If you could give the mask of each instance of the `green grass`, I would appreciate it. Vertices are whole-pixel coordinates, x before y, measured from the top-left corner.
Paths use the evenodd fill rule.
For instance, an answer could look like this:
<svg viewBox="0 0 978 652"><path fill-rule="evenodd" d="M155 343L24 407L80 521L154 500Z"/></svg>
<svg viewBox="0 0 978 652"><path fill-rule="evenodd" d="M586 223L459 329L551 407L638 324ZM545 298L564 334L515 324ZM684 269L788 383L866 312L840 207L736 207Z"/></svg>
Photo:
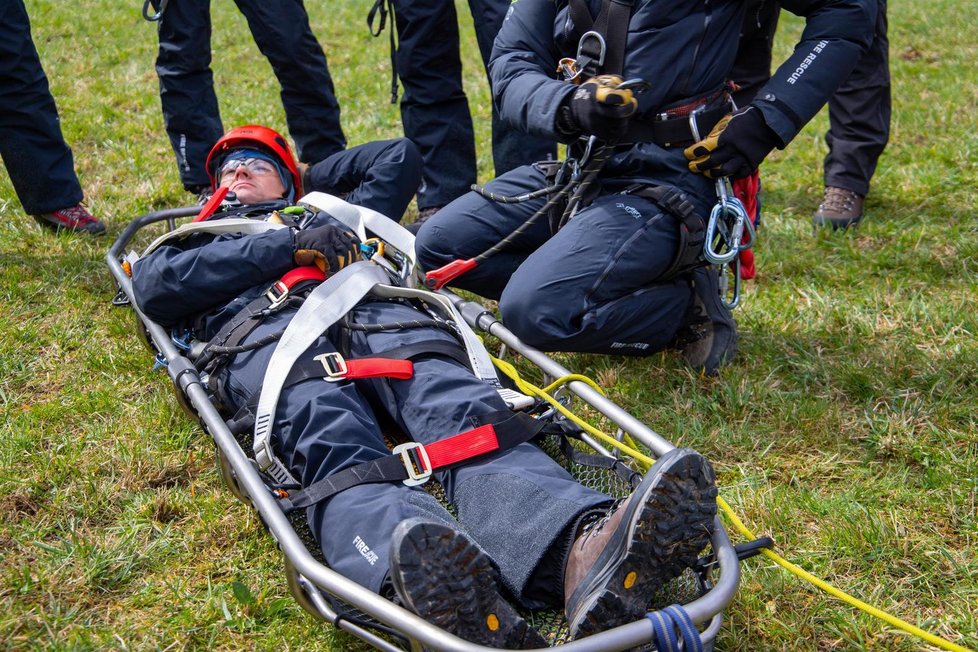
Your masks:
<svg viewBox="0 0 978 652"><path fill-rule="evenodd" d="M781 554L857 597L967 647L978 648L978 516L976 512L978 465L978 162L975 5L947 0L920 3L898 0L889 9L894 101L893 130L857 233L812 235L808 219L820 196L825 113L764 166L766 213L757 248L759 271L736 315L742 331L741 353L718 381L696 378L670 352L643 359L560 355L567 366L602 380L613 396L664 436L707 453L719 471L723 494L754 530L774 536ZM111 239L136 215L186 202L162 127L154 65L155 29L139 17L139 2L29 0L35 35L89 204L110 226L109 240L50 236L23 215L5 174L0 184L0 649L363 649L363 644L306 616L289 596L277 548L256 517L223 487L209 439L177 408L167 377L151 370L151 357L136 338L132 314L109 306L115 289L102 260ZM718 645L723 650L919 649L922 644L794 579L761 557L745 562L742 588L729 609ZM316 32L328 53L350 143L401 134L397 109L389 104L387 37L372 39L365 26L367 3L307 1ZM285 130L276 82L232 2L215 1L214 71L226 126L257 121ZM473 37L466 48L466 86L476 118L481 180L490 178L488 97ZM777 42L778 55L787 54L801 22L785 18Z"/></svg>

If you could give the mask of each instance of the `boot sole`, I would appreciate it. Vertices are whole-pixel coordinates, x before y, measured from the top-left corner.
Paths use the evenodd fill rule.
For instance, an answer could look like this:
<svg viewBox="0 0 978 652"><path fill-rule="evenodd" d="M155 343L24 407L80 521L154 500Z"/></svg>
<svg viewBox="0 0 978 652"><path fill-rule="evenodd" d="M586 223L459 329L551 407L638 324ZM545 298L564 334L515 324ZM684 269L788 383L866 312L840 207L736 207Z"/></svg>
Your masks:
<svg viewBox="0 0 978 652"><path fill-rule="evenodd" d="M515 649L549 647L548 642L517 613L501 594L496 572L487 555L463 534L449 525L414 519L401 523L394 537L395 545L391 552L391 578L398 595L404 600L406 606L429 622L468 641L488 646Z"/></svg>
<svg viewBox="0 0 978 652"><path fill-rule="evenodd" d="M637 620L644 616L649 603L659 589L693 565L711 537L717 509L715 476L707 460L691 449L676 449L661 457L636 491L643 499L636 502L636 513L624 516L629 525L626 532L610 541L597 560L591 573L585 577L568 601L567 608L571 636L576 639Z"/></svg>

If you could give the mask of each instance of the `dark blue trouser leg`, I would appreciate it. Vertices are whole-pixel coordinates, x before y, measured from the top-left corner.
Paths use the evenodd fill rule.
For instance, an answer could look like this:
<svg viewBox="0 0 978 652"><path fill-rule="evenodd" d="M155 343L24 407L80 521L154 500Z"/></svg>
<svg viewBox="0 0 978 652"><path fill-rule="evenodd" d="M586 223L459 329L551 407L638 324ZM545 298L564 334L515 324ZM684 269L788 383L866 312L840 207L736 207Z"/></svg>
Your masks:
<svg viewBox="0 0 978 652"><path fill-rule="evenodd" d="M420 267L428 272L458 259L468 259L479 255L505 238L526 222L547 200L541 199L512 204L505 204L494 202L474 192L469 192L426 221L417 235L415 247ZM550 229L546 216L537 219L527 231L510 245L471 271L451 282L451 286L475 292L487 298L498 299L511 276L527 257L551 237ZM486 184L486 188L499 195L507 196L523 194L547 186L544 174L534 166L524 166L499 177Z"/></svg>
<svg viewBox="0 0 978 652"><path fill-rule="evenodd" d="M82 200L83 194L75 172L72 154L62 135L57 109L31 36L29 18L22 0L11 0L0 4L0 154L25 213L34 215L53 211L76 205Z"/></svg>
<svg viewBox="0 0 978 652"><path fill-rule="evenodd" d="M888 55L886 0L878 0L877 17L874 38L869 51L865 53L847 79L828 100L830 128L826 135L829 152L824 161L824 185L845 188L863 196L868 194L871 179L875 172L878 160L888 142L891 110L891 90Z"/></svg>
<svg viewBox="0 0 978 652"><path fill-rule="evenodd" d="M424 161L423 183L418 192L418 209L443 206L468 191L477 178L473 127L466 97L462 86L457 15L452 0L395 0L396 22L399 42L396 55L397 71L404 89L401 105L401 115L405 135L417 145Z"/></svg>
<svg viewBox="0 0 978 652"><path fill-rule="evenodd" d="M414 144L406 138L370 142L333 155L311 167L307 173L308 187L304 188L304 192L320 191L332 194L344 194L348 202L376 210L396 221L400 221L420 182L421 174L421 158Z"/></svg>
<svg viewBox="0 0 978 652"><path fill-rule="evenodd" d="M660 282L659 277L669 267L678 245L678 228L673 217L666 215L651 201L631 195L603 195L552 237L546 219L541 219L515 243L450 284L499 301L504 323L525 343L544 350L578 351L648 355L667 346L684 322L692 293L687 281ZM452 261L477 256L522 225L545 200L503 205L471 192L434 216L421 229L415 244L420 266L429 271ZM492 181L487 187L498 194L511 195L543 187L543 174L529 165Z"/></svg>
<svg viewBox="0 0 978 652"><path fill-rule="evenodd" d="M238 7L247 19L249 27L260 50L268 59L281 86L281 96L290 135L295 141L299 161L312 164L345 149L346 142L341 126L339 105L325 55L309 24L308 16L301 0L279 0L275 3L264 0L235 0Z"/></svg>
<svg viewBox="0 0 978 652"><path fill-rule="evenodd" d="M224 132L210 68L211 56L210 42L211 28L209 0L170 0L158 25L159 47L156 69L159 78L161 103L166 130L176 157L181 181L187 190L193 191L211 184L204 166L209 151Z"/></svg>
<svg viewBox="0 0 978 652"><path fill-rule="evenodd" d="M607 502L608 497L577 484L560 466L529 443L504 453L439 475L449 500L455 502L461 524L497 563L505 583L518 594L555 539L582 511ZM279 400L274 431L276 447L285 464L306 484L349 466L389 454L377 426L375 413L356 384L309 380L285 389ZM309 523L331 567L370 589L380 590L388 567L390 534L399 522L413 515L450 520L448 513L425 491L394 483L355 486L308 510ZM427 443L471 429L469 417L486 414L506 407L493 389L454 362L435 357L418 359L411 380L369 381L370 393L414 440ZM452 340L441 330L410 329L370 333L354 330L351 348L355 357L434 339ZM258 390L273 346L239 355L230 368L230 392L240 399ZM419 313L406 305L372 302L357 309L355 318L358 323L386 323L416 319ZM282 328L287 317L281 313L248 336L250 341ZM316 351L332 350L332 346L321 338ZM377 556L365 554L359 541Z"/></svg>

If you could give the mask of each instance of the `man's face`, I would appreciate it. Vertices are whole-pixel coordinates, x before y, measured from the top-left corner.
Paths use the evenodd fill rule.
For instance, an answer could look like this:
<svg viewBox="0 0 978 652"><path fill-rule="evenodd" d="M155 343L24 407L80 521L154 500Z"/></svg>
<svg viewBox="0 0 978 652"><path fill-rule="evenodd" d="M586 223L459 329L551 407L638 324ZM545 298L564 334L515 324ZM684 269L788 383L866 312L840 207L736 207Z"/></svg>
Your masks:
<svg viewBox="0 0 978 652"><path fill-rule="evenodd" d="M243 204L249 204L279 199L284 196L286 191L276 166L269 161L258 158L235 158L231 155L224 163L218 172L219 176L219 182L218 187L225 187L235 194L239 202Z"/></svg>

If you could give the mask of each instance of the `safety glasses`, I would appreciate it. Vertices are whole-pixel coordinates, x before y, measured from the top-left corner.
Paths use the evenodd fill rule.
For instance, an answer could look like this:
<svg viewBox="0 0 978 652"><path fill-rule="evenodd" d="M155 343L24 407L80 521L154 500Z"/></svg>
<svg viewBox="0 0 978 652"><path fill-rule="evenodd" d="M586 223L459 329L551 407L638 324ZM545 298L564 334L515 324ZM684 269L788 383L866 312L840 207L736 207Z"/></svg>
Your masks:
<svg viewBox="0 0 978 652"><path fill-rule="evenodd" d="M273 174L277 174L277 170L273 164L266 160L258 158L234 158L226 161L221 167L219 173L219 178L223 178L225 175L232 174L241 166L246 167L249 172L257 176L261 176Z"/></svg>

